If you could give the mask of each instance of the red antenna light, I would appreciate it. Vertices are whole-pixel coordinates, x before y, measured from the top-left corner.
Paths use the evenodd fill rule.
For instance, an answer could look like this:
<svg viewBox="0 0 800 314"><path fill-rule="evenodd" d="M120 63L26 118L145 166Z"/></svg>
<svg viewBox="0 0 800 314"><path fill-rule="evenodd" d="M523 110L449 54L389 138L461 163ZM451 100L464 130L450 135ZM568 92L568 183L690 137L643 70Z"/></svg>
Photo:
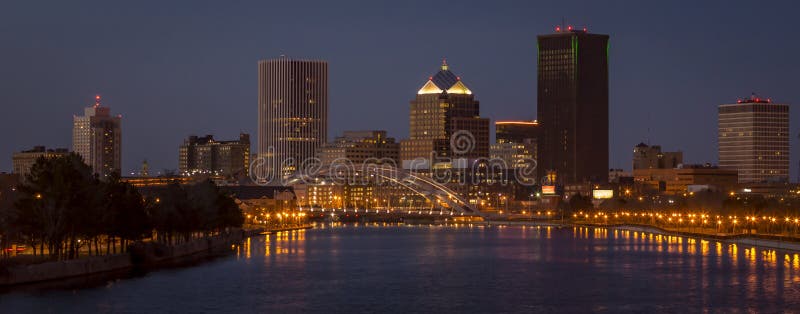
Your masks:
<svg viewBox="0 0 800 314"><path fill-rule="evenodd" d="M572 26L570 26L572 25L568 26L568 30L571 31L572 31Z"/></svg>
<svg viewBox="0 0 800 314"><path fill-rule="evenodd" d="M556 32L560 32L561 30L560 26L557 26L556 28Z"/></svg>

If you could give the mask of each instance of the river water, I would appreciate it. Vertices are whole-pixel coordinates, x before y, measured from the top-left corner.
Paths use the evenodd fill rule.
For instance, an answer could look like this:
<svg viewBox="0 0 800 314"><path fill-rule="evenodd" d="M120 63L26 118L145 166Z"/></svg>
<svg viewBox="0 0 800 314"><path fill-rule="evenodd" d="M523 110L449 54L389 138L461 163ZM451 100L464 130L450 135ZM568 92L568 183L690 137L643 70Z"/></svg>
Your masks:
<svg viewBox="0 0 800 314"><path fill-rule="evenodd" d="M697 239L600 228L563 228L527 226L416 226L365 224L321 225L314 229L254 237L235 248L233 254L191 267L161 270L88 288L37 290L0 294L0 313L193 313L216 312L243 313L285 313L306 312L329 313L428 313L634 312L659 313L711 311L722 313L800 311L800 254Z"/></svg>

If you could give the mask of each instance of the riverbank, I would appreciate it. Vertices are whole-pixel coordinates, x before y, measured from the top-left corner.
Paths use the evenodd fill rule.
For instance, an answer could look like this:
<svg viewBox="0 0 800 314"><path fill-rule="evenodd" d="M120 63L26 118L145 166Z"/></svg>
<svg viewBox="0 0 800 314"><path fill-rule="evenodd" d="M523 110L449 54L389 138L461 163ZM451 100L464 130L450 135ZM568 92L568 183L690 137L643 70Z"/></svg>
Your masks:
<svg viewBox="0 0 800 314"><path fill-rule="evenodd" d="M258 234L265 235L269 235L274 234L280 232L294 231L299 230L303 230L312 229L314 225L302 225L300 226L296 226L279 228L265 229L261 229L263 230L257 233Z"/></svg>
<svg viewBox="0 0 800 314"><path fill-rule="evenodd" d="M508 225L531 226L562 227L582 227L601 228L651 233L670 236L690 237L736 244L764 248L785 250L789 251L800 252L800 239L774 235L744 234L717 234L687 231L671 230L649 225L627 224L595 224L570 222L528 221L487 221L483 224L490 225Z"/></svg>
<svg viewBox="0 0 800 314"><path fill-rule="evenodd" d="M747 245L755 247L785 250L797 252L800 252L800 239L771 235L745 234L718 234L702 233L687 231L671 230L647 225L621 224L620 225L602 226L613 229L655 233L666 235L698 238L742 245Z"/></svg>
<svg viewBox="0 0 800 314"><path fill-rule="evenodd" d="M104 275L113 276L121 276L132 273L148 271L162 267L166 267L204 260L230 251L231 246L241 242L243 238L247 237L251 230L236 230L225 234L213 237L193 240L188 242L170 246L155 242L142 242L131 245L128 253L100 256L96 256L64 261L53 261L34 264L12 266L0 268L0 288L70 280L74 279L103 277Z"/></svg>

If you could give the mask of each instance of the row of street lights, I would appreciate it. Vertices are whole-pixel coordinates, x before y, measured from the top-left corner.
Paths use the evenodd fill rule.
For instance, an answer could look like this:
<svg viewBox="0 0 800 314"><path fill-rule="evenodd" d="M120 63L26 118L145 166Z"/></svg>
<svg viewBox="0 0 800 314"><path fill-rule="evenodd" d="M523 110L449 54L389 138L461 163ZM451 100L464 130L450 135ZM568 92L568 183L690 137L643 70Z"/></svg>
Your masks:
<svg viewBox="0 0 800 314"><path fill-rule="evenodd" d="M742 217L735 215L716 215L712 216L704 213L671 213L649 212L630 212L626 211L608 212L601 211L595 212L582 212L572 214L574 219L605 223L620 223L629 222L661 226L688 227L693 228L698 227L702 230L707 227L716 228L717 232L729 231L736 234L738 228L746 228L747 233L762 230L767 233L780 234L790 233L796 235L800 226L800 217L788 217L746 215Z"/></svg>

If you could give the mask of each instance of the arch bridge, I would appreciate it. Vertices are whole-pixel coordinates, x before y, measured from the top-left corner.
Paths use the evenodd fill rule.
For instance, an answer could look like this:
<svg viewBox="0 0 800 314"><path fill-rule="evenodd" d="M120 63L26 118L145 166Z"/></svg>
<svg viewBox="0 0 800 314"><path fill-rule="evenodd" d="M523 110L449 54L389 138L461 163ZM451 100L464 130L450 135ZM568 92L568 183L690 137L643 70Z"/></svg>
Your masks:
<svg viewBox="0 0 800 314"><path fill-rule="evenodd" d="M311 182L321 177L340 176L343 172L347 172L344 178L336 178L342 180L348 180L356 176L376 178L401 186L431 202L439 210L435 213L440 214L447 210L463 215L476 216L487 218L485 214L480 211L457 193L445 185L426 175L393 167L374 165L356 171L351 167L344 171L338 170L334 167L325 167L311 174L296 174L287 179L284 184L288 186ZM419 210L420 214L425 211Z"/></svg>

